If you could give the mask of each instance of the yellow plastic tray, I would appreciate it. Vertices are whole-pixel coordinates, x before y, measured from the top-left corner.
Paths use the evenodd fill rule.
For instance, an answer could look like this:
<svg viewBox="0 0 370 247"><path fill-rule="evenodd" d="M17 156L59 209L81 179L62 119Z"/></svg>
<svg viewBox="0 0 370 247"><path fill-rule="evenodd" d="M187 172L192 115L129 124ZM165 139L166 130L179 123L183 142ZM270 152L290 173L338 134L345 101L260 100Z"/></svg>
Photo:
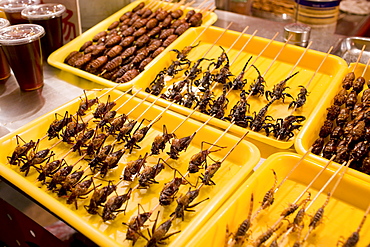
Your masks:
<svg viewBox="0 0 370 247"><path fill-rule="evenodd" d="M230 70L234 75L238 75L249 58L253 55L250 64L255 61L254 64L262 74L266 71L285 43L274 41L268 44L271 40L255 36L251 40L251 35L244 34L227 54L231 63ZM341 79L347 69L346 61L336 56L330 54L325 62L313 79L308 88L309 93L306 104L293 115L302 115L309 118L320 99L327 97L326 92ZM190 52L188 58L192 61L202 58L207 51L207 58L217 58L223 51L218 47L221 46L227 51L242 33L228 30L216 43L216 41L226 29L211 26L199 38L200 44ZM302 47L287 45L282 51L264 77L267 83L266 90L272 90L273 86L287 77L304 51ZM296 98L302 84L306 86L323 60L326 54L318 51L308 50L294 71L300 72L286 83L289 88L285 91ZM134 87L145 89L155 77L158 72L169 66L176 57L176 52L169 52L164 54L158 62L154 63L145 75L145 80L136 80ZM262 132L251 132L248 137L281 149L287 149L293 145L294 137L287 141L278 141L272 134L268 137ZM288 109L288 105L292 100L287 97L285 103L277 102L270 106L267 114L271 115L274 119L283 118L291 114L292 109ZM182 37L181 42L172 47L181 51L188 44L187 40L193 40L202 32L203 28L192 29ZM250 114L257 112L268 103L265 96L258 97L251 96L248 101L250 105ZM226 116L239 99L240 90L233 90L228 96L229 103L225 115ZM244 87L247 91L258 75L252 66L243 77L247 79L247 85ZM214 118L208 123L225 130L231 123ZM174 103L171 107L175 111L188 116L193 111ZM192 117L201 121L206 121L209 116L199 112L195 112ZM240 137L245 129L234 125L230 131ZM184 78L181 71L175 78L168 82L167 86ZM221 94L222 90L221 86L216 86L214 92L217 97ZM160 99L156 102L163 106L169 105L168 101ZM209 61L203 61L201 65L204 72L207 68ZM237 54L250 39L249 43L237 58ZM146 93L142 91L138 95L146 98ZM157 97L152 95L147 99L153 101ZM268 45L267 49L258 57L261 52Z"/></svg>
<svg viewBox="0 0 370 247"><path fill-rule="evenodd" d="M331 106L334 100L334 96L342 89L342 80L345 76L342 76L342 79L337 81L331 85L326 92L326 97L321 100L318 105L314 112L300 132L296 139L295 144L296 151L301 154L303 154L307 152L315 141L319 136L319 132L321 127L326 119L327 108ZM353 169L349 169L349 173L362 179L370 183L370 176L366 174L359 171ZM366 66L363 64L358 64L354 72L357 77L361 76ZM310 153L309 157L319 162L328 162L328 160L323 157ZM370 72L367 68L364 77L366 81L370 79ZM351 64L346 72L347 73L353 70L355 64ZM339 165L337 163L333 162L334 167ZM363 89L367 88L366 84Z"/></svg>
<svg viewBox="0 0 370 247"><path fill-rule="evenodd" d="M132 87L132 85L135 81L145 77L143 72L139 74L136 78L129 82L123 84L119 86L114 82L95 75L68 65L64 63L64 60L69 53L73 51L78 50L86 41L91 40L98 33L107 29L111 23L118 20L124 13L129 11L134 8L141 2L148 4L150 0L139 0L131 3L126 6L114 14L102 21L79 36L54 52L48 57L48 63L53 66L60 69L78 76L97 83L102 85L108 88L117 86L117 89L122 90L127 90ZM182 35L177 39L169 46L149 64L147 66L149 69L151 65L156 63L160 58L174 46L178 43L185 42L180 40ZM204 17L202 25L206 25L205 26L213 24L217 20L217 16L214 12L210 12ZM164 2L159 6L172 6L173 4ZM184 11L184 15L190 10L195 8L187 7Z"/></svg>
<svg viewBox="0 0 370 247"><path fill-rule="evenodd" d="M16 135L20 135L25 141L36 140L44 136L49 125L55 118L55 112L63 115L67 111L72 114L77 110L80 100L75 99L0 139L0 149L2 150L0 160L0 175L30 196L73 227L101 246L131 246L131 241L124 241L126 234L127 227L121 224L138 214L138 203L147 211L153 210L158 203L159 194L165 184L173 179L174 171L167 167L157 177L158 184L153 184L149 189L134 190L130 199L126 213L120 213L114 221L104 223L99 215L89 215L82 205L88 205L91 194L84 200L78 200L78 210L72 205L66 204L66 198L58 198L57 194L47 190L46 186L36 181L39 172L32 168L27 178L20 172L19 167L9 165L6 157L11 155L16 145ZM170 231L181 230L182 232L170 238L170 242L190 230L199 229L251 173L260 158L259 150L252 144L243 140L227 158L215 175L213 181L217 184L213 186L203 186L198 197L194 203L208 197L211 198L195 207L196 212L186 212L184 222L179 219L175 220ZM155 137L162 132L162 126L165 124L169 133L184 120L180 115L169 110L165 111L160 106L152 106L147 102L135 97L130 100L128 95L118 98L123 93L119 91L113 91L108 94L111 101L117 99L117 105L127 102L124 106L118 110L118 114L127 113L137 105L140 105L130 114L129 119L136 119L145 109L149 108L142 118L152 120L163 112L162 116L159 121L154 124L143 141L139 143L142 149L135 149L130 155L127 151L120 161L119 166L108 173L104 180L112 180L117 184L126 162L138 159L140 155L144 156L146 152L150 152L151 145ZM199 152L202 141L214 142L218 137L222 136L217 145L228 147L218 152L211 153L210 157L216 160L221 160L229 150L240 139L228 133L224 135L222 131L206 125L198 131L186 152L180 154L180 160L168 160L168 164L177 169L184 175L187 170L189 161L192 155ZM192 134L203 124L189 118L175 133L179 139ZM157 207L161 212L157 226L169 218L177 205L176 200L169 207ZM60 159L72 147L68 144L60 143L51 150L56 153L55 159ZM169 156L165 152L170 150L168 144L164 153L158 156L150 156L147 160L146 166L156 165L159 156L165 159ZM40 142L38 150L45 149L56 143L57 139L50 140L46 138ZM78 153L71 153L66 158L67 164L72 165L79 159ZM202 170L198 173L191 174L185 178L195 186L198 176L205 171ZM129 184L121 182L116 193L121 194L125 193ZM87 161L80 161L73 170L86 168ZM188 191L190 185L182 185L177 197ZM98 97L104 92L93 91L89 93L89 98ZM137 246L143 245L147 242L143 238L137 242ZM124 144L115 143L115 150L122 148ZM95 183L106 185L108 181L96 180ZM100 102L107 102L107 94L100 98ZM92 127L96 125L91 119L88 126ZM113 137L107 139L106 144L112 143ZM155 220L156 210L150 220ZM204 149L210 147L205 144ZM89 168L86 173L91 174ZM146 223L151 226L153 222ZM146 120L142 125L147 125ZM89 118L91 114L84 117ZM208 164L212 164L209 159Z"/></svg>
<svg viewBox="0 0 370 247"><path fill-rule="evenodd" d="M249 211L251 192L254 196L254 212L260 204L265 193L272 187L274 180L272 169L276 172L279 182L285 177L302 156L292 153L282 152L270 156L261 166L228 200L199 231L193 231L187 236L183 236L177 240L178 246L199 246L224 246L226 233L226 225L233 233L247 217ZM348 174L345 175L325 209L322 223L314 230L304 246L337 246L338 241L342 236L342 241L349 237L352 232L356 231L370 201L370 184ZM322 165L312 161L304 160L282 186L276 194L275 201L267 211L262 213L252 224L252 237L256 238L278 219L283 209L296 199L321 169ZM310 190L312 199L336 170L329 169L325 171L313 185ZM366 246L370 241L370 221L367 219L360 233L360 240L356 246ZM307 213L312 217L318 208L322 206L326 198L326 193L331 190L336 180L333 180L326 190L310 208ZM283 246L292 246L295 238L291 238L289 243ZM302 234L306 233L309 217L306 217L306 227ZM270 241L265 244L269 246ZM285 226L288 221L284 221Z"/></svg>

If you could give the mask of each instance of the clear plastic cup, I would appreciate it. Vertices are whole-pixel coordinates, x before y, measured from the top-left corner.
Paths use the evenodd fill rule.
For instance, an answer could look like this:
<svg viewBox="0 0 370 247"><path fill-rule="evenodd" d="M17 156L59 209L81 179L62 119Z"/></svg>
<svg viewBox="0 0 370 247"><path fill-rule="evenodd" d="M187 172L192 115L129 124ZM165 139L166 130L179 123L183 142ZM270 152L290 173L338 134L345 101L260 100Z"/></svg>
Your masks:
<svg viewBox="0 0 370 247"><path fill-rule="evenodd" d="M17 25L11 25L0 30L0 43L7 59L20 87L21 90L26 91L31 91L42 87L44 83L43 80L43 60L40 40L45 33L44 29L42 26L34 24L21 24Z"/></svg>
<svg viewBox="0 0 370 247"><path fill-rule="evenodd" d="M4 53L0 45L0 84L4 84L7 81L11 74L10 68ZM9 21L3 18L0 18L0 30L10 25Z"/></svg>
<svg viewBox="0 0 370 247"><path fill-rule="evenodd" d="M26 7L30 5L39 4L41 3L41 0L2 0L4 1L0 1L0 9L5 12L5 14L11 25L27 23L29 21L21 17L21 11Z"/></svg>
<svg viewBox="0 0 370 247"><path fill-rule="evenodd" d="M45 30L45 36L41 39L41 43L45 60L52 52L59 48L63 45L62 17L63 13L65 13L66 9L65 5L54 3L47 4L31 5L22 10L21 14L23 18L27 18L29 22L33 24L37 24L43 26Z"/></svg>

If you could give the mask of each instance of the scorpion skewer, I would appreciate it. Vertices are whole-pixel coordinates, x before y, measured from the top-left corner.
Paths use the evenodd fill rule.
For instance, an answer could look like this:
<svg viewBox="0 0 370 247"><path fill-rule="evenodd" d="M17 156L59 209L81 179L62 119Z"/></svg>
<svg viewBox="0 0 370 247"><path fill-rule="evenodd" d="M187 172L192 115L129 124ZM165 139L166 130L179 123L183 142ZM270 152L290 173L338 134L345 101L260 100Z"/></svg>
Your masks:
<svg viewBox="0 0 370 247"><path fill-rule="evenodd" d="M276 100L282 99L284 103L285 95L294 99L290 94L284 93L284 90L290 87L286 86L287 81L290 79L299 72L300 71L298 71L293 74L293 72L300 62L310 47L312 43L312 40L305 49L295 64L290 71L288 75L285 79L278 83L274 85L272 91L267 91L265 92L266 98L268 101L272 102ZM271 97L270 101L269 98L269 97Z"/></svg>
<svg viewBox="0 0 370 247"><path fill-rule="evenodd" d="M244 50L245 48L254 37L258 31L259 30L255 30L250 37L247 42L245 42L243 46L238 52L231 62L231 63L227 65L229 67L234 64L234 63L239 56ZM217 83L214 83L211 88L211 93L214 90L217 85ZM243 73L247 72L248 68L247 69L243 69ZM230 46L230 47L226 53L230 50L234 46ZM248 27L249 29L249 26L245 27L247 28ZM238 36L241 37L241 36L242 35ZM276 37L275 35L274 39ZM235 41L234 43L236 43ZM250 57L249 59L251 59ZM211 72L212 74L212 71ZM231 92L231 89L230 90Z"/></svg>
<svg viewBox="0 0 370 247"><path fill-rule="evenodd" d="M345 167L340 176L331 190L328 194L325 203L317 210L315 214L312 218L310 222L308 231L305 236L302 240L301 243L305 243L307 239L311 233L318 225L322 221L323 213L324 215L324 210L335 191L337 187L346 173L350 164L353 160L349 160L351 161L345 162L334 172L334 173L316 195L312 200L305 210L307 211L313 204L315 201L324 190L337 175L342 168Z"/></svg>
<svg viewBox="0 0 370 247"><path fill-rule="evenodd" d="M271 62L268 67L263 74L258 76L257 81L253 86L251 86L250 92L246 98L246 101L249 101L248 100L252 95L257 94L252 88L256 88L256 89L261 87L260 85L264 82L265 82L264 78L267 73L280 55L284 48L285 48L289 41L292 37L292 35L290 35L287 40ZM258 69L252 63L251 67L252 65L257 71L259 73ZM265 92L258 92L263 94Z"/></svg>
<svg viewBox="0 0 370 247"><path fill-rule="evenodd" d="M360 238L360 232L363 226L370 211L370 204L369 204L366 210L358 227L356 231L351 234L343 244L342 247L355 247L358 242Z"/></svg>
<svg viewBox="0 0 370 247"><path fill-rule="evenodd" d="M309 153L310 152L306 152L302 157L294 166L284 178L277 186L272 186L274 187L265 193L264 197L264 201L261 205L256 211L253 216L252 219L254 219L258 216L261 211L271 205L274 200L274 196L278 191L284 183L293 172L302 162ZM304 195L312 185L317 179L326 169L335 157L335 155L333 155L332 159L327 162L327 163L306 187L296 199L292 204L293 205L298 203L298 202ZM278 222L279 224L281 220L279 218ZM277 224L274 225L277 226Z"/></svg>
<svg viewBox="0 0 370 247"><path fill-rule="evenodd" d="M319 65L310 79L306 85L307 86L301 86L301 91L298 95L298 96L297 100L290 103L289 108L293 105L294 105L290 115L292 115L295 111L296 109L300 107L305 103L307 94L308 94L308 91L307 91L311 83L318 72L321 68L324 63L331 52L333 48L333 46L331 46L327 52L324 58Z"/></svg>
<svg viewBox="0 0 370 247"><path fill-rule="evenodd" d="M230 66L241 53L249 43L258 31L259 30L255 30L254 32L248 40L248 41L244 43L244 44L237 54L236 55L234 61L228 66ZM243 30L241 34L238 37L232 44L225 52L226 55L234 46L239 40L242 36L249 28L249 26L246 26ZM217 85L217 83L214 83L210 90L212 92ZM212 73L215 69L216 68L212 68L212 70L208 72L211 74L213 74Z"/></svg>

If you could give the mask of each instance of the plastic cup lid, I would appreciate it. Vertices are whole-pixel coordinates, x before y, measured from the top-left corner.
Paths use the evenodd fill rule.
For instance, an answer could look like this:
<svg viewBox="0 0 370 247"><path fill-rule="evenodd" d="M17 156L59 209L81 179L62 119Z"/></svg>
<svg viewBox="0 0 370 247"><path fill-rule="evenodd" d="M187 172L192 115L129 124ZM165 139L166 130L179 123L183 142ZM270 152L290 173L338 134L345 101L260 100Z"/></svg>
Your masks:
<svg viewBox="0 0 370 247"><path fill-rule="evenodd" d="M33 24L20 24L18 25L13 25L0 29L0 45L6 46L19 45L30 43L41 38L45 33L45 31L43 27L39 25Z"/></svg>
<svg viewBox="0 0 370 247"><path fill-rule="evenodd" d="M0 1L0 9L8 13L15 13L20 12L26 7L30 5L39 4L41 3L41 0L6 0L4 1Z"/></svg>
<svg viewBox="0 0 370 247"><path fill-rule="evenodd" d="M7 19L3 18L0 18L0 29L4 28L10 25L10 23Z"/></svg>
<svg viewBox="0 0 370 247"><path fill-rule="evenodd" d="M28 6L24 9L23 9L21 13L23 17L28 19L31 20L41 20L50 19L61 16L61 15L65 12L66 8L64 5L60 4L49 3L51 4L46 4L32 5Z"/></svg>

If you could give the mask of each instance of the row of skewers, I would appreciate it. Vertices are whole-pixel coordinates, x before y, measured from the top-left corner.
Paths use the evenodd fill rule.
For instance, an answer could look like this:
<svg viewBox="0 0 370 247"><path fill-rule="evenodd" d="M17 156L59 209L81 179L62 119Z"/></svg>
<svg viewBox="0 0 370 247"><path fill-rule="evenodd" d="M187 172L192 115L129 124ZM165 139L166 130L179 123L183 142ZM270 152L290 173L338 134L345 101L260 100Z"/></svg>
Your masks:
<svg viewBox="0 0 370 247"><path fill-rule="evenodd" d="M355 168L351 164L361 163L363 158L368 151L365 128L366 124L365 111L358 110L357 114L352 117L353 125L347 127L345 135L343 129L348 119L351 118L350 109L354 110L357 100L358 94L362 91L366 81L364 77L369 61L362 75L356 78L354 72L358 63L354 66L353 71L348 73L343 80L342 85L343 89L336 95L333 105L327 109L327 118L319 133L319 137L309 149L293 167L278 185L276 172L273 171L275 182L272 188L266 192L262 199L260 207L253 213L254 197L252 192L251 197L249 211L245 220L241 222L238 228L233 231L227 229L225 246L286 246L288 241L296 247L309 245L308 240L316 228L323 223L326 214L331 214L325 210L335 191L349 168ZM311 152L315 154L325 155L324 157L328 159L326 163L293 202L288 202L289 206L280 213L278 218L272 225L268 226L266 231L261 233L257 233L253 221L258 221L258 216L262 211L266 211L275 202L275 195L280 188ZM367 217L370 211L370 201L362 219L353 233L346 237L342 236L338 238L337 246L342 246L351 247L356 246L360 239L360 233ZM312 200L310 190L312 186L329 166L333 160L341 164L333 173L323 186L319 190ZM327 197L322 206L318 208L312 217L307 214L308 210L328 187L337 177L337 180L331 189L327 193ZM330 142L336 138L341 139L345 144L337 151L334 149L329 151ZM324 141L330 134L329 141L324 148ZM364 100L362 100L357 104L366 107ZM362 99L366 98L366 89L362 95ZM346 92L351 88L353 89L350 93ZM287 220L287 224L283 224L283 220ZM345 111L348 116L343 117ZM291 216L297 212L295 217ZM252 238L253 230L255 232ZM370 242L370 238L366 240ZM362 121L362 124L357 124ZM303 197L307 194L306 198Z"/></svg>
<svg viewBox="0 0 370 247"><path fill-rule="evenodd" d="M257 29L232 60L228 57L228 53L238 41L249 27L247 26L240 35L226 51L223 47L219 45L221 54L217 57L206 57L220 38L227 32L228 26L206 51L194 50L203 42L199 39L206 31L208 26L198 35L190 45L186 46L180 51L176 49L170 50L177 54L175 59L165 68L159 72L145 90L146 92L166 100L180 105L225 121L232 122L241 127L250 129L256 132L263 132L267 136L273 135L277 140L288 141L297 133L306 117L293 114L297 111L301 111L307 100L310 84L324 63L332 48L328 52L306 85L300 85L294 91L298 92L295 97L286 91L291 88L288 83L298 76L299 71L294 72L312 43L305 49L285 79L274 85L271 89L266 89L267 84L264 78L280 55L289 40L284 44L271 62L266 71L262 74L255 64L277 35L277 33L263 49L257 57L250 56L243 66L238 73L232 73L233 65L241 53L254 37ZM280 105L286 103L288 97L291 101L287 104L288 116L275 118L267 113L273 105ZM252 68L257 74L257 78L247 86L247 77L253 78L250 72L247 76L247 72ZM202 54L194 56L199 58L191 62L188 56L192 54ZM233 107L229 106L231 97L235 98ZM261 109L255 108L265 104ZM254 112L249 111L253 108Z"/></svg>
<svg viewBox="0 0 370 247"><path fill-rule="evenodd" d="M273 186L263 195L257 195L261 199L260 206L256 209L254 209L256 195L250 190L250 197L249 210L244 213L245 217L243 221L239 221L240 215L237 219L238 223L231 231L227 225L226 232L225 246L308 246L314 242L315 245L323 244L326 246L339 246L354 247L362 238L362 243L367 242L370 244L370 240L364 231L361 232L370 210L370 200L364 202L368 205L362 218L359 222L351 222L351 226L359 226L353 228L353 232L347 236L336 236L337 242L321 241L324 237L320 234L328 225L331 217L336 217L336 213L332 214L332 212L327 208L332 199L348 168L346 163L332 172L330 176L325 176L327 179L322 187L317 188L317 192L314 198L314 185L323 175L331 161L318 169L318 173L313 174L313 179L308 181L306 186L301 190L299 190L299 195L291 201L284 200L283 204L289 205L282 210L271 209L274 202L280 200L277 196L278 192L286 181L291 178L292 173L304 162L305 156L295 159L296 163L278 185L278 183L276 171L272 170L275 180ZM268 215L270 225L261 227L260 221L264 221L262 214ZM317 205L320 198L323 203L311 214L313 205ZM343 227L343 222L338 223ZM330 235L335 236L335 231ZM320 226L320 230L316 229Z"/></svg>
<svg viewBox="0 0 370 247"><path fill-rule="evenodd" d="M36 141L23 141L21 137L17 136L17 145L13 152L7 157L10 166L27 176L36 172L38 181L50 192L55 192L59 198L66 198L65 204L74 204L76 209L81 210L81 201L89 197L88 204L82 203L85 211L92 215L101 215L103 222L111 223L121 213L126 213L130 198L136 193L143 197L139 201L146 200L142 190L152 191L158 182L157 178L165 182L160 192L157 205L149 211L141 213L131 219L126 223L127 231L126 239L135 242L141 237L146 238L148 242L146 246L155 246L160 242L168 237L167 233L172 223L176 219L184 220L186 211L192 211L194 207L208 198L197 201L197 197L201 194L201 188L209 187L215 185L214 176L233 149L243 140L246 134L236 142L222 158L216 161L209 155L228 148L217 144L227 132L226 130L214 143L202 143L200 152L191 155L187 171L184 175L178 170L180 164L184 162L184 158L179 158L181 153L186 151L196 135L206 124L201 125L195 132L182 138L177 138L175 133L188 119L184 120L169 134L165 124L162 133L154 137L152 144L142 143L155 134L152 129L153 125L159 121L168 108L164 109L154 119L150 121L145 118L145 114L152 109L153 103L144 109L137 118L131 120L131 113L139 108L146 101L142 100L125 114L118 114L126 104L131 104L135 94L128 97L122 104L118 104L127 91L112 101L108 95L106 103L100 100L104 95L94 98L83 97L75 114L67 112L62 115L56 114L55 120L51 123L45 136ZM151 234L147 236L141 232L146 220L161 207L167 207L176 200L177 205L170 215L170 220L166 221L157 228L155 223ZM176 198L181 186L189 185L187 192ZM126 162L121 162L135 156L139 158ZM168 180L168 174L174 173L173 179ZM58 145L63 153L56 152ZM40 150L45 144L47 148ZM140 150L146 150L144 155ZM159 210L155 222L158 220ZM210 159L213 164L208 164ZM162 227L167 227L165 232ZM68 164L73 160L74 164ZM161 177L163 172L167 173Z"/></svg>
<svg viewBox="0 0 370 247"><path fill-rule="evenodd" d="M141 2L130 11L125 12L119 19L110 24L108 28L96 34L92 39L87 41L81 46L79 50L72 51L64 60L66 64L118 83L124 83L129 81L136 77L149 63L182 34L191 27L201 26L204 15L210 13L207 6L203 8L201 4L197 9L189 10L185 12L191 3L182 6L184 0L172 5L167 4L163 5L161 1L152 1L147 4Z"/></svg>
<svg viewBox="0 0 370 247"><path fill-rule="evenodd" d="M363 173L370 174L370 167L369 136L370 131L368 101L370 89L369 90L370 83L364 78L370 61L369 60L361 75L355 75L355 71L356 67L343 78L341 90L335 96L332 105L327 108L325 121L321 127L317 138L312 145L312 153L323 157L326 159L332 159L339 163L352 160L350 167Z"/></svg>

